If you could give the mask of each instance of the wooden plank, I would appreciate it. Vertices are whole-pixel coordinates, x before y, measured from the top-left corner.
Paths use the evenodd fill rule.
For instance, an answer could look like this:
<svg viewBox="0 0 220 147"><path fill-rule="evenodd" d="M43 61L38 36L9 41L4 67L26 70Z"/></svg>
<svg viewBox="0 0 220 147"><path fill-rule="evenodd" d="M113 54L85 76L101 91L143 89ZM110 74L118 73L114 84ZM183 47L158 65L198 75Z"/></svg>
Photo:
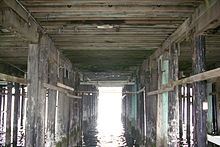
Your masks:
<svg viewBox="0 0 220 147"><path fill-rule="evenodd" d="M148 96L159 94L169 91L173 91L175 89L173 88L163 88L165 89L155 90L157 91L152 91L147 93Z"/></svg>
<svg viewBox="0 0 220 147"><path fill-rule="evenodd" d="M163 2L167 3L168 2L172 2L170 3L177 2L179 3L182 2L180 3L185 2L189 2L198 3L203 1L201 0L157 0L158 3L163 3ZM37 1L29 0L22 0L25 2L32 2L30 3L37 2L61 2L66 3L66 0L35 0ZM137 0L140 2L156 2L153 0ZM129 2L134 0L121 0L124 2ZM95 2L97 1L98 2L103 0L89 0ZM78 1L82 1L83 2L88 0L76 0L78 3ZM111 0L108 2L113 2L118 0ZM71 0L70 2L72 2Z"/></svg>
<svg viewBox="0 0 220 147"><path fill-rule="evenodd" d="M73 5L69 8L65 6L54 6L52 7L48 6L40 7L42 6L36 7L30 6L28 8L30 12L34 13L38 12L39 13L50 13L48 14L55 13L59 13L78 12L80 11L85 12L95 12L100 11L104 12L109 11L113 11L118 12L116 11L129 12L172 12L176 13L180 12L184 13L192 13L194 9L193 7L177 6L179 7L169 6L162 6L158 7L146 6L139 6L135 5L131 6L114 6L110 7L106 5L106 6L102 7L104 6L75 6Z"/></svg>
<svg viewBox="0 0 220 147"><path fill-rule="evenodd" d="M71 87L59 82L57 82L57 86L71 91L74 91L74 88Z"/></svg>
<svg viewBox="0 0 220 147"><path fill-rule="evenodd" d="M22 84L26 84L26 82L27 82L25 78L21 78L13 76L8 75L1 73L0 74L0 80L11 82L22 83Z"/></svg>
<svg viewBox="0 0 220 147"><path fill-rule="evenodd" d="M80 16L76 17L75 15L75 17L57 18L58 17L52 18L54 17L48 18L38 18L39 21L44 22L50 22L51 20L51 24L53 20L55 22L60 21L64 21L64 23L69 23L69 21L86 21L103 20L101 21L108 20L119 20L124 21L125 24L147 24L145 23L154 24L156 23L161 24L182 24L180 23L184 22L185 18L165 17L125 17L127 16L121 17L111 17L107 16L103 15L105 16L94 17L90 16L84 17Z"/></svg>
<svg viewBox="0 0 220 147"><path fill-rule="evenodd" d="M82 99L82 97L80 96L76 96L71 94L67 94L67 97L78 99Z"/></svg>
<svg viewBox="0 0 220 147"><path fill-rule="evenodd" d="M111 47L113 46L103 47L87 46L83 47L77 46L79 47L70 46L62 47L64 46L59 46L57 47L61 50L65 50L69 51L74 50L72 51L77 50L116 50L114 51L121 50L125 50L123 51L130 50L145 50L152 51L160 47L154 46L146 46L148 47L142 46L126 46L128 47L124 46L124 47L119 46Z"/></svg>
<svg viewBox="0 0 220 147"><path fill-rule="evenodd" d="M172 87L185 84L188 83L192 83L201 81L208 80L215 78L220 77L220 68L216 68L216 69L211 70L201 73L195 75L179 80L172 82L169 83L163 86L164 87L160 89L155 91L149 92L148 95L151 95L158 94L162 93L166 91L170 91L173 90Z"/></svg>
<svg viewBox="0 0 220 147"><path fill-rule="evenodd" d="M68 97L75 98L82 98L71 94L69 94L68 90L66 90L57 86L51 85L52 84L43 83L43 86L46 88L56 90L64 93L67 94Z"/></svg>
<svg viewBox="0 0 220 147"><path fill-rule="evenodd" d="M198 4L202 1L198 0L194 1L191 0L187 1L186 0L182 1L179 0L175 1L174 0L164 1L159 0L159 1L148 0L142 1L144 0L133 0L135 1L127 0L121 0L119 1L115 0L111 0L107 2L103 0L92 0L88 1L86 0L74 1L70 1L54 0L56 1L50 0L44 0L46 1L41 0L35 1L23 0L25 6L51 6L55 5L58 6L75 5L105 5L109 4L114 5L148 5L152 6L159 5L169 5L167 4L174 6L181 4L182 5L191 6L195 6L193 5Z"/></svg>

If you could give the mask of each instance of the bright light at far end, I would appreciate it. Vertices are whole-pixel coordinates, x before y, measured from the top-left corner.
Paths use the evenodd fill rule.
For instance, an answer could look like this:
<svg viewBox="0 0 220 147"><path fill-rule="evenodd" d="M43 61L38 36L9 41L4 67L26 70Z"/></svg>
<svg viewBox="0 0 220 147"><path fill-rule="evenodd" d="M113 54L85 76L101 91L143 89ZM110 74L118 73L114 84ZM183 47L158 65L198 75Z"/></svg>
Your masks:
<svg viewBox="0 0 220 147"><path fill-rule="evenodd" d="M122 87L100 87L99 90L99 98L98 117L98 123L97 128L99 133L98 136L100 142L99 143L100 146L108 147L119 146L123 146L123 142L119 141L120 139L120 137L124 132L121 120L121 109Z"/></svg>

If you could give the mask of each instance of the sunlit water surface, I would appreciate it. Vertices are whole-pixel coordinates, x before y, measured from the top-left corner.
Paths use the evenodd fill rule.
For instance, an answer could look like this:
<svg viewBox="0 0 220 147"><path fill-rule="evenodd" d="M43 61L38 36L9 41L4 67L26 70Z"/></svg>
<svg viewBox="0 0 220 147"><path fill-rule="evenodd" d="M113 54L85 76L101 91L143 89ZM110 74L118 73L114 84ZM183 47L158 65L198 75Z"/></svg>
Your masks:
<svg viewBox="0 0 220 147"><path fill-rule="evenodd" d="M84 131L82 146L87 147L123 147L128 146L128 143L126 143L125 135L125 131L122 124L121 117L121 108L122 88L120 87L109 88L107 87L100 87L99 90L99 99L98 112L98 116L97 123L94 123L90 125L89 129L85 132Z"/></svg>

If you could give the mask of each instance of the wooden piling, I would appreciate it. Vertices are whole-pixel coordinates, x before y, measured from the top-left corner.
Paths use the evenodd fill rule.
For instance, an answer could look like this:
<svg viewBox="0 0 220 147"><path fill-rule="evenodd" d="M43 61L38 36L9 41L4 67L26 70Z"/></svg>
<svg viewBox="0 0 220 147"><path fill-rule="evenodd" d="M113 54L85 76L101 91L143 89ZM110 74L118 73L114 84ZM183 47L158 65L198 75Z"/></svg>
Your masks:
<svg viewBox="0 0 220 147"><path fill-rule="evenodd" d="M191 112L190 108L191 104L190 99L191 99L190 90L191 87L190 84L187 84L186 89L187 87L187 96L186 97L187 101L187 105L186 110L187 108L187 112L186 116L187 114L186 127L187 127L186 130L186 135L187 143L188 147L192 146L191 145L190 143L191 137L190 138L191 135L191 126L190 128L191 124L190 117L191 117L191 113L189 112Z"/></svg>
<svg viewBox="0 0 220 147"><path fill-rule="evenodd" d="M168 125L169 123L168 132L168 141L169 147L174 147L178 146L179 140L178 142L179 135L178 137L179 129L179 103L178 90L178 86L176 86L175 85L174 90L175 91L169 92L168 103ZM170 50L170 57L169 74L169 79L170 81L174 81L178 80L178 69L179 71L178 62L178 56L177 51L176 44L172 44Z"/></svg>
<svg viewBox="0 0 220 147"><path fill-rule="evenodd" d="M201 82L196 82L193 84L194 96L194 105L195 109L194 112L195 116L194 129L194 136L195 140L194 141L195 147L206 147L207 145L207 126L206 128L207 115L205 111L203 110L203 106L204 102L207 102L206 93L206 81L199 81ZM194 40L193 53L193 68L194 74L197 74L205 71L205 36L201 35L197 36L195 36L193 42Z"/></svg>
<svg viewBox="0 0 220 147"><path fill-rule="evenodd" d="M17 143L18 129L18 119L19 115L20 99L20 85L19 83L15 83L15 89L14 104L14 111L13 126L13 147L17 147Z"/></svg>
<svg viewBox="0 0 220 147"><path fill-rule="evenodd" d="M12 133L11 135L12 128L11 124L12 120L12 114L11 116L12 112L12 91L13 85L10 81L7 86L7 108L6 113L7 111L6 124L6 141L5 143L6 147L10 147L11 143L11 137Z"/></svg>

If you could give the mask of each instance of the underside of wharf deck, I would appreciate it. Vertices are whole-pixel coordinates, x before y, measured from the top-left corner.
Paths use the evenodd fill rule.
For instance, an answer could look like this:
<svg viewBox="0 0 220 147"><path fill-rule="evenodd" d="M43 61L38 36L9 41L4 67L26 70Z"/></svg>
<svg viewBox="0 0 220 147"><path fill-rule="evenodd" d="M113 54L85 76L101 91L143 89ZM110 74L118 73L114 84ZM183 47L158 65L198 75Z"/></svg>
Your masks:
<svg viewBox="0 0 220 147"><path fill-rule="evenodd" d="M122 104L122 113L123 123L126 124L127 130L134 130L138 137L136 139L141 145L149 147L169 147L188 146L203 147L220 145L219 137L220 131L220 92L220 0L214 0L0 0L0 126L0 146L25 146L29 147L74 146L80 140L82 131L92 120L97 118L98 110L98 87L103 86L116 87L123 87Z"/></svg>

